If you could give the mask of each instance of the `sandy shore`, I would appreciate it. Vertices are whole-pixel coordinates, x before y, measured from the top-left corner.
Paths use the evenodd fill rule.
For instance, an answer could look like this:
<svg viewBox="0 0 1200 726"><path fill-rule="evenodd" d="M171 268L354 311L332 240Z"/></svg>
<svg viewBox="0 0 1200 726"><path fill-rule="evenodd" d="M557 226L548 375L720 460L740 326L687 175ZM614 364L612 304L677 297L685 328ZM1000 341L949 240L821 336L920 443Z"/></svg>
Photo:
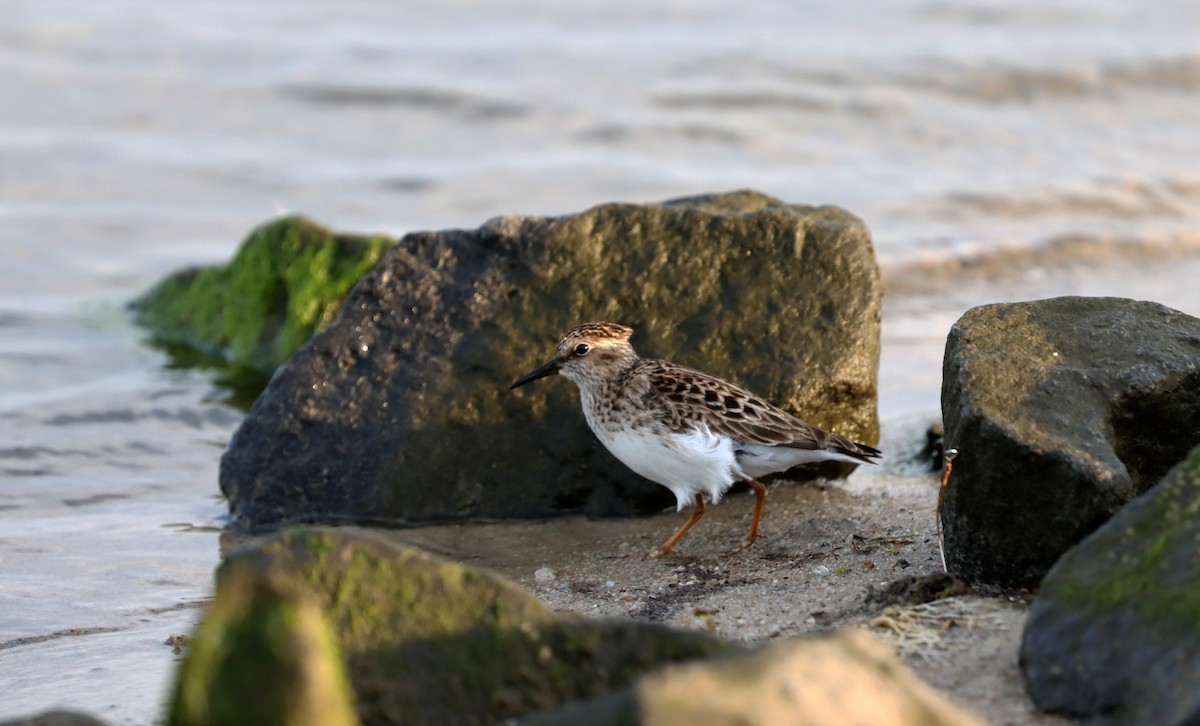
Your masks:
<svg viewBox="0 0 1200 726"><path fill-rule="evenodd" d="M884 425L883 449L893 454L882 467L859 468L848 480L818 483L776 482L770 486L764 517L764 538L749 550L733 555L725 554L744 537L752 510L753 496L741 491L712 508L671 556L657 561L643 556L681 524L687 513L670 512L641 519L591 521L583 518L530 522L436 526L396 533L396 538L450 558L496 571L528 587L553 608L596 617L627 617L685 628L710 630L728 639L749 644L807 635L845 626L864 627L890 642L919 676L993 724L1053 724L1069 722L1037 713L1024 690L1016 659L1028 601L1019 594L954 596L921 606L888 605L868 598L901 578L926 576L942 571L933 515L940 478L916 457L931 417L912 417Z"/></svg>

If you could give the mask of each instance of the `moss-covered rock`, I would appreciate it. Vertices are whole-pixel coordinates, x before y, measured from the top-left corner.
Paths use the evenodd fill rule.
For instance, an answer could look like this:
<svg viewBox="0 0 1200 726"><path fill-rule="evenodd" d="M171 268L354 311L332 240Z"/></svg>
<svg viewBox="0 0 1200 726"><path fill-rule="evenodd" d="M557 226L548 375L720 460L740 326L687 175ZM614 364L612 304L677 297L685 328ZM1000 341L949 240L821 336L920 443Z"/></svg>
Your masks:
<svg viewBox="0 0 1200 726"><path fill-rule="evenodd" d="M464 517L529 517L582 512L604 515L657 511L674 502L669 491L630 472L599 444L585 424L574 388L563 383L510 392L507 384L545 359L562 332L583 321L610 320L635 327L634 345L642 355L667 358L735 380L821 427L866 444L878 441L876 397L881 289L869 232L860 220L839 208L790 205L750 191L645 205L609 204L559 218L510 217L493 220L479 229L409 234L354 291L338 320L284 366L252 409L222 460L221 485L239 525L262 529L293 521L358 522L419 521ZM833 463L816 472L844 475L847 465Z"/></svg>
<svg viewBox="0 0 1200 726"><path fill-rule="evenodd" d="M710 636L632 622L583 620L554 613L520 587L496 576L390 543L382 533L348 528L328 529L293 529L252 543L231 554L219 571L217 603L253 604L252 596L238 593L264 580L275 589L315 603L333 625L343 649L363 723L491 723L620 689L656 665L733 651L733 646ZM254 620L262 632L271 624L261 617L231 617L214 606L191 648L179 692L183 693L192 659L216 660L205 654L215 646L205 643L215 619L248 624ZM248 641L262 640L265 636L253 630L242 635ZM256 572L256 579L244 579L246 570Z"/></svg>
<svg viewBox="0 0 1200 726"><path fill-rule="evenodd" d="M874 726L982 726L982 722L919 680L885 645L863 630L846 629L823 636L776 643L760 651L716 662L701 662L670 666L641 678L633 688L619 696L576 705L524 721L525 726L567 726L579 723L594 726L734 726L842 726L848 724L870 724Z"/></svg>
<svg viewBox="0 0 1200 726"><path fill-rule="evenodd" d="M279 365L334 318L348 292L359 279L376 264L395 241L386 237L337 234L310 220L293 216L267 223L252 231L229 264L218 267L190 269L175 273L133 303L138 322L150 329L154 341L190 361L205 362L226 369L230 378L252 388L256 394Z"/></svg>
<svg viewBox="0 0 1200 726"><path fill-rule="evenodd" d="M1157 485L1125 507L1098 530L1066 554L1045 577L1026 624L1020 658L1031 695L1041 709L1113 724L1160 724L1195 723L1186 717L1200 710L1200 590L1200 446Z"/></svg>
<svg viewBox="0 0 1200 726"><path fill-rule="evenodd" d="M1033 588L1061 555L1112 516L1122 506L1154 484L1200 440L1200 320L1155 303L1113 298L1065 297L1038 301L989 305L969 310L954 326L947 339L942 392L946 447L959 450L941 508L947 566L972 582Z"/></svg>
<svg viewBox="0 0 1200 726"><path fill-rule="evenodd" d="M285 578L244 565L228 567L221 587L190 647L179 676L169 715L171 726L208 726L246 724L289 726L349 726L358 722L339 644L323 613L312 598L294 588Z"/></svg>

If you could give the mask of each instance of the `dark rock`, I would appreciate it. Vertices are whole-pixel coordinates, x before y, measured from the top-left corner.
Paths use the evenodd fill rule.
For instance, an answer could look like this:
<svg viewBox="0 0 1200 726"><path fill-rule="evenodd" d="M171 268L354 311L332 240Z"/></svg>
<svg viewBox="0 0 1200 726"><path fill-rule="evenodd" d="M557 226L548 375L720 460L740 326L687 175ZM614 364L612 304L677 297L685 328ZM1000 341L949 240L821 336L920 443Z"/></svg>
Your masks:
<svg viewBox="0 0 1200 726"><path fill-rule="evenodd" d="M1200 726L1200 706L1197 706L1194 710L1182 719L1176 726Z"/></svg>
<svg viewBox="0 0 1200 726"><path fill-rule="evenodd" d="M678 631L642 623L585 619L555 613L520 587L497 576L391 543L380 530L303 528L253 541L232 553L219 571L217 601L247 586L246 569L275 590L313 602L330 621L343 650L362 723L445 724L493 723L620 690L649 669L666 663L736 652L732 645L704 633ZM189 650L189 661L204 649L207 619Z"/></svg>
<svg viewBox="0 0 1200 726"><path fill-rule="evenodd" d="M1039 301L982 306L966 312L950 331L945 354L942 400L946 447L958 450L940 511L948 569L974 582L1009 587L1034 587L1056 559L1155 482L1200 440L1200 320L1154 303L1111 298L1066 297Z"/></svg>
<svg viewBox="0 0 1200 726"><path fill-rule="evenodd" d="M628 471L599 444L586 426L574 387L564 382L510 392L507 384L545 359L562 333L579 322L606 318L636 327L634 344L643 355L665 357L736 380L817 425L858 441L877 442L876 378L879 348L880 287L868 229L840 208L791 206L754 192L739 192L650 205L610 204L560 218L500 218L476 229L407 234L351 294L339 318L281 368L237 432L221 462L221 485L238 525L258 530L296 521L395 523L453 518L535 517L569 513L616 515L657 511L675 501L669 491ZM820 474L846 474L848 465L834 464Z"/></svg>
<svg viewBox="0 0 1200 726"><path fill-rule="evenodd" d="M984 723L919 680L888 647L861 629L849 628L824 636L781 642L739 658L670 666L642 678L630 691L522 721L527 726L566 726L576 724L647 726L672 726L679 723L697 726L841 726L845 724L871 724L875 726L980 726Z"/></svg>
<svg viewBox="0 0 1200 726"><path fill-rule="evenodd" d="M1200 553L1200 446L1157 485L1131 503L1061 559L1046 576L1026 622L1020 658L1030 694L1040 709L1080 717L1090 724L1137 724L1169 726L1186 722L1200 712Z"/></svg>
<svg viewBox="0 0 1200 726"><path fill-rule="evenodd" d="M350 726L358 723L344 661L337 639L324 615L311 596L288 586L292 583L250 566L227 566L222 583L189 650L179 674L169 714L169 726L214 726L226 724L258 724L277 726Z"/></svg>
<svg viewBox="0 0 1200 726"><path fill-rule="evenodd" d="M247 405L259 393L274 370L298 348L332 321L350 289L395 242L387 237L337 234L303 217L285 217L258 227L248 236L233 259L225 266L191 269L173 274L132 304L138 321L152 332L152 341L172 353L179 364L214 367L221 371L225 382L243 394Z"/></svg>
<svg viewBox="0 0 1200 726"><path fill-rule="evenodd" d="M928 461L931 470L939 472L944 470L945 458L944 427L940 420L930 425L926 432L926 443L917 456L919 460Z"/></svg>

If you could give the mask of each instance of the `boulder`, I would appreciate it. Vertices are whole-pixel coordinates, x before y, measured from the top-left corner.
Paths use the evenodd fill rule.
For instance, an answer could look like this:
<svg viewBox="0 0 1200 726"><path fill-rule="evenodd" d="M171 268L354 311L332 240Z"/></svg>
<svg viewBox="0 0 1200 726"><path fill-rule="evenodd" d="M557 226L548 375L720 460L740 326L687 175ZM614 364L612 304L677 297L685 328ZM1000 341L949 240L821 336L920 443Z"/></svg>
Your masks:
<svg viewBox="0 0 1200 726"><path fill-rule="evenodd" d="M398 523L457 518L541 517L561 514L622 515L657 511L675 501L669 491L632 473L612 457L587 429L574 387L562 381L509 392L509 383L548 357L561 334L581 321L610 320L635 327L634 344L643 355L668 358L736 380L819 426L867 444L877 442L876 377L879 352L880 284L868 229L841 208L792 206L752 191L642 205L606 204L575 215L552 218L509 217L492 220L479 229L408 234L354 290L338 319L281 367L234 436L221 462L220 482L237 525L257 531L297 521ZM850 468L836 463L808 474L844 475Z"/></svg>
<svg viewBox="0 0 1200 726"><path fill-rule="evenodd" d="M259 393L274 370L298 348L332 321L351 287L374 266L395 241L387 237L337 234L310 220L293 215L264 224L249 234L232 260L224 266L188 269L171 275L133 303L137 321L151 331L152 341L168 350L183 364L213 366L223 371L224 382L243 393L247 404Z"/></svg>
<svg viewBox="0 0 1200 726"><path fill-rule="evenodd" d="M617 691L648 670L667 663L733 652L735 647L712 636L642 623L585 619L555 613L517 585L494 575L389 542L383 531L348 528L296 528L249 543L230 554L218 572L217 599L190 648L179 691L185 693L192 662L217 646L204 641L221 628L210 625L210 619L257 625L257 631L244 627L237 633L246 652L243 668L261 662L263 649L252 646L266 638L274 622L254 615L255 598L239 593L265 580L273 591L314 604L330 624L342 649L361 721L365 724L493 723ZM247 693L257 682L236 671L224 675L225 693ZM217 603L238 603L251 613L218 612ZM226 681L241 677L248 685L239 689Z"/></svg>
<svg viewBox="0 0 1200 726"><path fill-rule="evenodd" d="M1056 560L1136 496L1145 491L1200 441L1200 320L1155 303L1112 298L1066 297L1028 302L993 304L968 310L949 332L945 354L942 395L946 447L958 450L940 510L947 568L975 583L1034 588Z"/></svg>
<svg viewBox="0 0 1200 726"><path fill-rule="evenodd" d="M1039 708L1098 724L1135 724L1171 726L1194 722L1200 711L1200 556L1200 447L1196 448L1158 484L1132 502L1059 560L1045 577L1025 625L1020 657L1029 693Z"/></svg>
<svg viewBox="0 0 1200 726"><path fill-rule="evenodd" d="M984 723L919 680L883 643L861 629L845 629L829 635L779 643L740 658L670 666L643 677L626 693L537 716L522 722L526 726L566 726L577 724L648 726L692 725L701 726L980 726Z"/></svg>
<svg viewBox="0 0 1200 726"><path fill-rule="evenodd" d="M290 587L286 580L244 565L228 567L216 597L190 646L177 682L168 719L169 726L212 726L254 723L266 726L350 726L358 723L344 662L335 636L321 609L311 597Z"/></svg>

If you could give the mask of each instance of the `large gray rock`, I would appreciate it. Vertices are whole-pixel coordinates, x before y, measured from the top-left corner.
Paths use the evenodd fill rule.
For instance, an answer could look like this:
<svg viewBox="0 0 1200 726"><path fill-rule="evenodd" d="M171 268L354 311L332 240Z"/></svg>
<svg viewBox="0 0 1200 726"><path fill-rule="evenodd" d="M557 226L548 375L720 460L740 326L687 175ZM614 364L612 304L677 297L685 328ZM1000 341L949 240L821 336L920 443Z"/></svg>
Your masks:
<svg viewBox="0 0 1200 726"><path fill-rule="evenodd" d="M500 218L478 229L409 234L352 291L338 319L283 365L252 409L222 459L220 482L238 524L260 529L296 521L400 522L469 517L526 517L583 512L600 515L655 511L674 502L668 490L638 477L609 455L586 427L574 387L562 382L510 393L508 383L547 358L561 333L580 322L602 319L634 326L634 344L643 355L665 357L733 379L827 429L867 444L877 442L876 378L879 349L880 285L868 229L840 208L792 206L752 191L647 205L609 204L561 218ZM822 474L845 474L845 465L834 464Z"/></svg>
<svg viewBox="0 0 1200 726"><path fill-rule="evenodd" d="M1138 724L1166 726L1195 722L1200 710L1200 465L1199 446L1159 484L1130 504L1061 559L1046 576L1026 622L1020 658L1031 696L1040 708L1085 719L1088 724Z"/></svg>
<svg viewBox="0 0 1200 726"><path fill-rule="evenodd" d="M1123 505L1155 483L1200 440L1200 320L1155 303L1112 298L1066 297L1029 302L989 305L970 310L953 326L947 341L943 374L942 401L946 447L959 450L941 509L947 567L974 582L1032 588L1061 555L1112 516Z"/></svg>

